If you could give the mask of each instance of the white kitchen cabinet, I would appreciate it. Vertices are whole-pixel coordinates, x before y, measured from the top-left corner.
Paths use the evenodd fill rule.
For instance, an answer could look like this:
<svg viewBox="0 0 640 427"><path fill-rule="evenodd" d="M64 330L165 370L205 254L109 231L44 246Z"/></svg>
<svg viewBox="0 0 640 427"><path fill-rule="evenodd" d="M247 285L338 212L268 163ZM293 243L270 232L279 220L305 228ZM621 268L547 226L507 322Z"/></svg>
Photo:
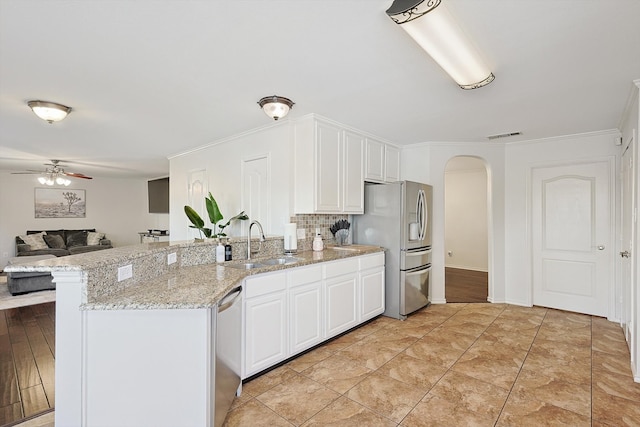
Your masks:
<svg viewBox="0 0 640 427"><path fill-rule="evenodd" d="M384 182L385 166L385 145L383 142L370 138L366 138L365 171L365 180L372 182Z"/></svg>
<svg viewBox="0 0 640 427"><path fill-rule="evenodd" d="M385 147L385 169L384 182L395 182L400 180L400 150L396 147L386 144Z"/></svg>
<svg viewBox="0 0 640 427"><path fill-rule="evenodd" d="M342 134L343 138L343 151L344 155L343 170L343 201L342 212L360 214L364 213L364 170L363 165L364 137L357 133L345 130Z"/></svg>
<svg viewBox="0 0 640 427"><path fill-rule="evenodd" d="M309 348L323 341L324 337L323 318L324 320L323 307L322 272L320 264L308 267L304 267L292 269L288 274L289 283L290 331L290 354L296 354Z"/></svg>
<svg viewBox="0 0 640 427"><path fill-rule="evenodd" d="M380 141L373 138L367 137L365 145L365 160L364 177L365 181L382 183L385 182L395 182L400 180L400 150L394 146Z"/></svg>
<svg viewBox="0 0 640 427"><path fill-rule="evenodd" d="M253 375L289 358L384 312L384 252L371 254L292 268L283 271L255 275L245 279L243 379Z"/></svg>
<svg viewBox="0 0 640 427"><path fill-rule="evenodd" d="M360 289L359 322L364 322L384 312L385 306L385 280L384 257L384 253L377 253L371 255L360 257L359 280Z"/></svg>
<svg viewBox="0 0 640 427"><path fill-rule="evenodd" d="M296 122L294 144L295 149L294 176L294 213L363 213L363 154L364 138L356 133L349 131L330 121L310 116Z"/></svg>
<svg viewBox="0 0 640 427"><path fill-rule="evenodd" d="M325 284L326 294L326 313L327 337L332 337L353 327L358 324L357 309L357 274L351 274L327 280Z"/></svg>
<svg viewBox="0 0 640 427"><path fill-rule="evenodd" d="M245 280L245 319L244 338L245 348L243 370L243 379L277 363L288 356L288 310L286 284L286 273L282 273L260 275Z"/></svg>
<svg viewBox="0 0 640 427"><path fill-rule="evenodd" d="M326 303L325 307L326 323L326 333L327 337L332 337L353 327L358 324L358 311L357 307L358 301L358 258L354 257L343 260L330 262L325 265L325 293Z"/></svg>

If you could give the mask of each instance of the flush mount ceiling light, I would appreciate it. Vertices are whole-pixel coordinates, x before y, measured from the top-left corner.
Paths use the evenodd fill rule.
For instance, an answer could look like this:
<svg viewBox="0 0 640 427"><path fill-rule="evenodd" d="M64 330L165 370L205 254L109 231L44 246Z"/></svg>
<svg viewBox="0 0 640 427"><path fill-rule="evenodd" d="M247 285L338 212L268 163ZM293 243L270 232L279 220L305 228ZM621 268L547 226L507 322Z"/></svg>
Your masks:
<svg viewBox="0 0 640 427"><path fill-rule="evenodd" d="M459 25L440 0L395 0L386 13L391 19L398 24L443 68L462 89L475 89L486 85L493 81L495 77L489 68L483 61L480 55Z"/></svg>
<svg viewBox="0 0 640 427"><path fill-rule="evenodd" d="M32 100L27 103L36 115L49 123L57 122L62 120L71 112L72 108L56 103L36 100Z"/></svg>
<svg viewBox="0 0 640 427"><path fill-rule="evenodd" d="M272 96L264 97L257 102L263 110L267 115L275 120L285 117L294 104L294 102L287 98L274 95Z"/></svg>

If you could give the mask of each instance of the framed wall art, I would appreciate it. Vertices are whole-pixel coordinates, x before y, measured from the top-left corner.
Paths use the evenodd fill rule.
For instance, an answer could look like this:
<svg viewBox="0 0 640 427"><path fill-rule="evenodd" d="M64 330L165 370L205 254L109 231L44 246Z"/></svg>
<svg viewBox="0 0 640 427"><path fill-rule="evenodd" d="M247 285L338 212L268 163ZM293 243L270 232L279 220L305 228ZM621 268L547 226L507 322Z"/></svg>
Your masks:
<svg viewBox="0 0 640 427"><path fill-rule="evenodd" d="M82 189L64 189L42 188L35 188L35 218L82 218L86 217L86 191Z"/></svg>

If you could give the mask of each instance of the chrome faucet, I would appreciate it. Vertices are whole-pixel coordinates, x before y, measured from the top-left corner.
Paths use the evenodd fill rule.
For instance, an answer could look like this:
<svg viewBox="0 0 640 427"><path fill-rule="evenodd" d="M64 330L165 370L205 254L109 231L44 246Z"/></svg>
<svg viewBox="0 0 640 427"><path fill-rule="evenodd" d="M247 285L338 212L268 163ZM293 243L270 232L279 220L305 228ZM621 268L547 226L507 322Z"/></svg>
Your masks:
<svg viewBox="0 0 640 427"><path fill-rule="evenodd" d="M251 247L251 230L253 225L257 225L260 233L260 241L259 239L260 244L258 250L252 253L256 253L260 251L262 242L264 242L266 239L264 235L263 229L260 223L256 220L255 220L250 223L250 224L248 232L247 245L247 260L250 260L252 252Z"/></svg>

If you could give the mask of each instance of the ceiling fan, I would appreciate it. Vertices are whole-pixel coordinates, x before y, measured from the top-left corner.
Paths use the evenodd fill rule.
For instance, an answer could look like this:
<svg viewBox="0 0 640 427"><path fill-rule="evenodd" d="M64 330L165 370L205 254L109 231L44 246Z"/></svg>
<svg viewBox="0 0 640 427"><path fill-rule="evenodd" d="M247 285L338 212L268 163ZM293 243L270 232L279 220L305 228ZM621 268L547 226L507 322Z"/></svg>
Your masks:
<svg viewBox="0 0 640 427"><path fill-rule="evenodd" d="M23 172L13 172L13 174L39 174L38 181L42 184L51 186L55 184L68 186L72 182L64 177L88 179L94 179L91 177L80 173L66 172L64 168L65 166L60 164L60 160L51 160L51 163L43 164L47 167L45 171L33 170L27 170Z"/></svg>

